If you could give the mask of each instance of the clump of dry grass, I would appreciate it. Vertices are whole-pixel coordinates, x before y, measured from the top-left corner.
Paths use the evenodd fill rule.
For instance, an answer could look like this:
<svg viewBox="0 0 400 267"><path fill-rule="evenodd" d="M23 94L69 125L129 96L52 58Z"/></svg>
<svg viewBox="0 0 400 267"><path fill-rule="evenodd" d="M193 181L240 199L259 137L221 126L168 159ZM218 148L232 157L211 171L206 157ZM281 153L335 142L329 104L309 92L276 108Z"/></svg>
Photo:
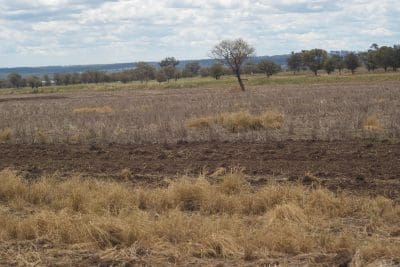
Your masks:
<svg viewBox="0 0 400 267"><path fill-rule="evenodd" d="M377 115L376 114L372 114L368 116L365 122L364 127L366 130L374 132L379 132L383 130L382 124L381 123Z"/></svg>
<svg viewBox="0 0 400 267"><path fill-rule="evenodd" d="M239 111L241 112L225 113L219 114L215 116L214 121L215 124L220 125L226 129L231 132L236 132L254 130L262 129L262 125L260 120L258 117L251 114L247 111Z"/></svg>
<svg viewBox="0 0 400 267"><path fill-rule="evenodd" d="M214 120L212 117L201 117L199 118L194 118L189 120L186 125L188 126L186 127L193 128L202 129L210 127Z"/></svg>
<svg viewBox="0 0 400 267"><path fill-rule="evenodd" d="M10 128L3 128L5 129L0 129L0 142L4 142L10 140L12 136L14 131Z"/></svg>
<svg viewBox="0 0 400 267"><path fill-rule="evenodd" d="M44 129L43 129L37 128L39 129L35 129L34 142L37 143L45 143L49 141L50 137L49 132Z"/></svg>
<svg viewBox="0 0 400 267"><path fill-rule="evenodd" d="M125 180L129 180L132 176L132 173L130 169L129 168L125 168L121 170L120 174Z"/></svg>
<svg viewBox="0 0 400 267"><path fill-rule="evenodd" d="M238 111L240 112L227 113L223 113L212 116L196 118L191 119L187 122L187 126L190 128L202 129L207 128L214 124L221 126L229 131L233 133L236 132L255 130L259 130L264 128L281 129L283 122L283 115L278 112L274 111L267 111L259 115L254 115L247 111Z"/></svg>
<svg viewBox="0 0 400 267"><path fill-rule="evenodd" d="M231 195L233 194L237 194L248 188L248 184L243 175L241 171L232 171L228 173L227 173L223 176L222 181L219 185L220 189L223 193Z"/></svg>
<svg viewBox="0 0 400 267"><path fill-rule="evenodd" d="M103 106L101 107L91 107L77 108L73 110L73 113L77 114L92 113L100 113L98 114L112 113L113 111L113 109L109 106Z"/></svg>
<svg viewBox="0 0 400 267"><path fill-rule="evenodd" d="M282 125L283 125L284 119L282 114L276 111L266 111L260 115L260 119L263 126L267 128L267 127L275 129L281 129Z"/></svg>
<svg viewBox="0 0 400 267"><path fill-rule="evenodd" d="M168 260L182 263L194 258L206 261L221 259L239 261L284 256L287 263L297 254L319 255L332 260L337 253L346 249L351 256L356 254L355 261L363 265L380 260L390 260L400 256L400 244L398 238L390 234L400 227L400 205L383 197L367 197L350 195L342 193L335 194L322 188L315 189L298 184L269 184L259 189L251 188L241 172L226 172L217 184L212 184L203 177L184 177L171 181L167 187L152 188L133 185L127 182L87 179L75 177L64 180L54 177L46 177L29 183L10 170L5 170L0 173L0 240L8 242L34 242L39 239L51 240L53 253L58 248L75 247L83 242L102 255L110 249L120 251L118 259L128 262L133 257L129 250L140 250L143 258L153 262ZM1 254L6 263L15 263L16 257L9 252ZM45 248L40 253L48 252Z"/></svg>

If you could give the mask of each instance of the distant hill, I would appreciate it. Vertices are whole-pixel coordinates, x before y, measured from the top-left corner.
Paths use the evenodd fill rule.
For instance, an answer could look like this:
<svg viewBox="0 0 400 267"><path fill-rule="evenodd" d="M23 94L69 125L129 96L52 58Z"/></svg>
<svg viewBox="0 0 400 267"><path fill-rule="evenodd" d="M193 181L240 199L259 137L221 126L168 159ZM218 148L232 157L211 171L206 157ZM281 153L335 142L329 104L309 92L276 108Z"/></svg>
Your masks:
<svg viewBox="0 0 400 267"><path fill-rule="evenodd" d="M135 67L136 63L116 63L114 64L107 64L85 65L54 66L32 67L0 68L0 78L4 78L10 73L16 72L24 76L35 75L41 76L46 75L52 75L58 73L79 73L87 71L100 71L113 72L127 70ZM276 55L274 56L260 56L252 58L251 60L256 63L264 59L268 59L280 65L286 65L286 61L289 55ZM215 60L211 59L202 59L198 60L181 60L179 65L176 67L183 68L189 62L197 61L203 67L208 67L215 63ZM158 62L147 62L155 67L159 67Z"/></svg>
<svg viewBox="0 0 400 267"><path fill-rule="evenodd" d="M41 76L46 75L52 75L58 73L79 73L87 71L97 71L114 72L121 71L134 68L137 63L131 62L133 63L125 63L103 64L81 65L55 66L31 67L0 68L0 78L4 78L10 73L16 72L24 76L35 75ZM283 54L285 55L263 56L257 56L251 59L252 62L257 63L262 60L266 59L270 60L279 65L283 66L287 66L287 60L290 54ZM197 61L203 67L208 67L215 63L215 60L211 59L201 59L199 60L181 60L177 67L181 69L185 67L186 64L190 62ZM339 51L330 51L329 54L332 55L338 55L345 56L352 51L337 50ZM159 67L159 62L147 62L155 67Z"/></svg>
<svg viewBox="0 0 400 267"><path fill-rule="evenodd" d="M85 65L56 66L32 67L26 67L4 68L0 68L0 77L6 76L10 73L16 72L24 76L31 75L39 75L41 76L46 74L50 75L58 73L68 73L79 72L77 73L88 71L105 71L109 72L125 70L128 69L133 68L134 64L132 63L119 63L115 64L107 64Z"/></svg>

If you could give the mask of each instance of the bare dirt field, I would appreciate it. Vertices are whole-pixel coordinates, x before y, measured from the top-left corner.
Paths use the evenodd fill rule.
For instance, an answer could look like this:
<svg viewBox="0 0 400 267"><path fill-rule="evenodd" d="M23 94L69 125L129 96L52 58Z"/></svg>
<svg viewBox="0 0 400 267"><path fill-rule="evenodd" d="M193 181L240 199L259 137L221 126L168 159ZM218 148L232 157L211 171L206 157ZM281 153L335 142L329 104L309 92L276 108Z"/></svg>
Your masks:
<svg viewBox="0 0 400 267"><path fill-rule="evenodd" d="M101 145L52 145L40 144L26 145L0 144L0 169L11 167L19 171L28 179L56 173L64 177L79 174L91 177L124 179L126 176L137 183L158 185L163 178L188 174L193 175L214 173L218 168L243 168L245 173L251 176L251 182L255 184L264 184L270 179L301 181L309 174L319 177L324 185L331 189L342 189L351 190L368 194L381 194L400 201L400 143L361 141L284 141L276 142L272 141L267 143L231 142L204 142L171 144L121 145L117 144Z"/></svg>
<svg viewBox="0 0 400 267"><path fill-rule="evenodd" d="M0 96L0 226L0 265L29 266L129 266L140 265L247 266L399 266L400 255L400 81L381 81L377 82L341 82L324 84L252 86L245 94L232 89L201 88L7 95Z"/></svg>

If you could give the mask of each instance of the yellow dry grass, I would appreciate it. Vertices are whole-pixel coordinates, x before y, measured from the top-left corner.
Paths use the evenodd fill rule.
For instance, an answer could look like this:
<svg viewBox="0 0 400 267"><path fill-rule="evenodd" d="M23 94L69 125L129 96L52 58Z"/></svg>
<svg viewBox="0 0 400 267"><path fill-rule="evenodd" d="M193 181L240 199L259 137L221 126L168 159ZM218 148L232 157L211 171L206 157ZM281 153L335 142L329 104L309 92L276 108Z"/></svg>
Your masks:
<svg viewBox="0 0 400 267"><path fill-rule="evenodd" d="M187 123L187 127L191 128L202 129L207 128L214 124L221 126L227 130L231 132L238 132L243 131L258 130L266 128L279 129L282 127L284 121L283 116L281 113L274 111L267 111L259 115L254 115L247 111L241 111L237 112L229 112L218 114L214 116L201 117L197 118L190 119Z"/></svg>
<svg viewBox="0 0 400 267"><path fill-rule="evenodd" d="M172 265L196 259L204 262L220 259L238 261L283 258L288 262L297 255L309 255L308 264L314 255L324 256L326 261L333 260L339 251L346 250L361 266L379 260L398 259L400 254L400 241L396 234L400 227L400 205L383 197L363 197L343 193L335 194L325 189L286 184L269 184L258 189L250 186L241 172L228 172L221 177L220 182L212 184L204 177L184 177L170 181L169 186L152 188L134 185L130 183L74 177L63 179L55 177L45 177L31 182L24 180L11 170L0 171L0 264L23 264L21 256L26 262L30 253L36 252L34 260L43 265L52 264L47 254L66 253L66 247L71 258L82 244L98 257L98 261L133 262L140 254L142 261L153 263L169 261ZM49 249L36 249L37 240L46 240L52 244ZM20 250L19 242L32 242L32 249ZM82 263L78 253L75 263ZM3 244L15 244L2 249Z"/></svg>
<svg viewBox="0 0 400 267"><path fill-rule="evenodd" d="M13 130L10 128L3 128L5 129L0 129L0 142L4 142L10 140L13 134Z"/></svg>
<svg viewBox="0 0 400 267"><path fill-rule="evenodd" d="M103 106L101 107L90 107L78 108L73 110L73 113L77 114L94 113L104 114L107 113L112 113L113 111L113 109L109 106Z"/></svg>
<svg viewBox="0 0 400 267"><path fill-rule="evenodd" d="M364 128L367 130L374 132L379 132L383 130L383 128L379 119L377 115L376 114L372 114L368 116L364 125Z"/></svg>
<svg viewBox="0 0 400 267"><path fill-rule="evenodd" d="M267 111L263 113L262 113L260 117L261 122L264 127L267 127L275 129L279 129L282 127L284 120L283 115L280 113L276 111Z"/></svg>
<svg viewBox="0 0 400 267"><path fill-rule="evenodd" d="M199 117L201 118L196 118L190 119L187 123L187 127L192 128L202 129L210 127L214 120L212 117Z"/></svg>

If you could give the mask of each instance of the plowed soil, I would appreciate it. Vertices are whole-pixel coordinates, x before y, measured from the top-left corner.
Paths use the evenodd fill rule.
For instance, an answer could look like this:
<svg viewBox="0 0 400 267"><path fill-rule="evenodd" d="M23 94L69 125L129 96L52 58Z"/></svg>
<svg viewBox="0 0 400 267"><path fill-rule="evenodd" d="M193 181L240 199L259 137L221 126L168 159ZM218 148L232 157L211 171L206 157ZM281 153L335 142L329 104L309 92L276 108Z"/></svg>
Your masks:
<svg viewBox="0 0 400 267"><path fill-rule="evenodd" d="M35 96L25 95L27 96L15 97L8 97L0 98L0 102L13 102L30 101L49 100L63 99L67 98L67 97L59 95L51 95Z"/></svg>
<svg viewBox="0 0 400 267"><path fill-rule="evenodd" d="M231 142L213 142L164 144L119 145L115 144L103 145L48 145L36 144L30 145L0 144L0 169L9 168L18 169L27 179L33 179L42 175L57 173L62 176L69 176L75 174L94 177L109 177L117 179L124 177L141 184L157 185L166 177L171 177L182 174L189 174L196 175L200 173L210 174L219 168L243 168L251 183L255 185L265 183L272 179L280 181L299 181L305 183L317 182L333 190L349 190L373 195L382 194L396 200L400 200L400 143L359 141L333 142L311 141L285 141L283 142L255 143Z"/></svg>

